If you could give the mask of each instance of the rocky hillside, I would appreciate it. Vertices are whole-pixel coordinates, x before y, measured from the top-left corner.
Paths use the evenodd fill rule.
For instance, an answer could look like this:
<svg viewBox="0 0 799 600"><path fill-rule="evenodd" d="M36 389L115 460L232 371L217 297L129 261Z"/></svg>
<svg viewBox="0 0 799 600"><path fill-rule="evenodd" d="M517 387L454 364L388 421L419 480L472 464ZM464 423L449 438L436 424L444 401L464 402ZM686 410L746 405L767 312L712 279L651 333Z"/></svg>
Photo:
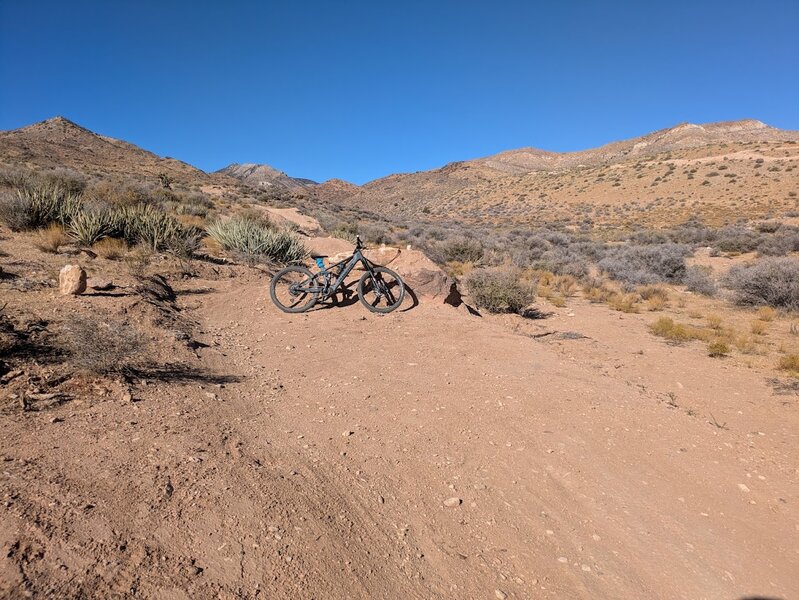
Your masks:
<svg viewBox="0 0 799 600"><path fill-rule="evenodd" d="M265 164L246 163L242 164L234 163L216 172L240 180L256 188L277 191L283 190L293 192L299 190L308 190L317 185L313 180L290 177L285 173Z"/></svg>
<svg viewBox="0 0 799 600"><path fill-rule="evenodd" d="M348 196L335 198L342 203L401 218L442 219L469 223L528 224L546 222L580 222L618 226L643 222L651 226L669 225L695 214L717 224L736 220L740 215L759 218L778 215L798 210L796 194L799 189L799 132L775 129L755 120L696 125L686 124L581 152L557 153L527 148L509 151L481 159L451 163L439 169L409 174L395 174L367 183Z"/></svg>
<svg viewBox="0 0 799 600"><path fill-rule="evenodd" d="M161 173L168 175L172 180L184 183L202 184L221 181L221 177L210 175L184 162L172 158L162 157L124 141L97 134L63 117L56 117L19 129L0 132L0 163L18 166L23 165L40 168L69 168L90 175L130 177L155 181ZM237 183L229 179L230 184Z"/></svg>
<svg viewBox="0 0 799 600"><path fill-rule="evenodd" d="M126 142L96 134L60 116L20 129L0 133L0 163L50 168L71 168L90 175L133 177L155 182L164 172L174 181L222 194L226 189L247 195L259 191L288 202L371 213L394 221L515 226L532 226L544 223L600 228L665 227L697 216L715 226L736 222L741 217L753 219L793 216L799 213L799 132L780 130L752 120L695 125L686 124L581 152L557 153L527 148L512 150L484 158L453 163L431 171L392 175L358 186L336 178L319 184L310 180L295 178L267 165L233 164L211 175L175 159L161 157Z"/></svg>

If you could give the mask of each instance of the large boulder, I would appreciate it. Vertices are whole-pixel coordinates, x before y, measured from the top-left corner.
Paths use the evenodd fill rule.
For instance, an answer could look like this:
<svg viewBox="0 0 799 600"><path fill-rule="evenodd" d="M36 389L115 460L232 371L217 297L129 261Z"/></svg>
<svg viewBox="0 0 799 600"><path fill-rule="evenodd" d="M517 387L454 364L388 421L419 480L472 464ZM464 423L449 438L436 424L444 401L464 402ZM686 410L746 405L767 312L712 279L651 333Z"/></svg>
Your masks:
<svg viewBox="0 0 799 600"><path fill-rule="evenodd" d="M461 298L454 280L450 277L421 251L412 249L409 247L398 251L398 255L386 265L394 270L401 276L408 286L420 300L430 300L458 306L461 302Z"/></svg>
<svg viewBox="0 0 799 600"><path fill-rule="evenodd" d="M59 274L59 287L61 295L79 295L85 293L87 286L87 278L86 271L78 265L66 265L61 270Z"/></svg>

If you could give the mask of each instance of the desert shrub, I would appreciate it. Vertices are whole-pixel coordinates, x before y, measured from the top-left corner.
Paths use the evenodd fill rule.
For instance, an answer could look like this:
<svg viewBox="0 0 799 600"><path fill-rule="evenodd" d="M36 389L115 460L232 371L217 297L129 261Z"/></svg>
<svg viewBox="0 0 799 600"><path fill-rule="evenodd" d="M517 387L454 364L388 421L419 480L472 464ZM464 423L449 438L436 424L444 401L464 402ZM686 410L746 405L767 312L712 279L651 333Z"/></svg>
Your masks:
<svg viewBox="0 0 799 600"><path fill-rule="evenodd" d="M253 262L264 261L273 261L281 264L301 262L307 255L307 250L298 235L290 231L265 226L250 219L239 217L234 217L225 221L218 221L208 226L207 231L209 236L220 244L223 249L240 254L245 260Z"/></svg>
<svg viewBox="0 0 799 600"><path fill-rule="evenodd" d="M38 178L43 185L55 187L62 189L66 195L80 196L86 188L87 184L85 177L81 174L70 169L62 168L58 168L51 171L46 171L38 174Z"/></svg>
<svg viewBox="0 0 799 600"><path fill-rule="evenodd" d="M126 254L128 247L126 243L121 239L106 237L97 242L92 246L92 250L102 257L109 260L117 260Z"/></svg>
<svg viewBox="0 0 799 600"><path fill-rule="evenodd" d="M0 199L0 220L14 231L19 231L42 228L57 222L63 226L68 226L72 219L81 209L82 203L79 197L65 192L63 188L51 185L37 184L17 190L15 194L4 194Z"/></svg>
<svg viewBox="0 0 799 600"><path fill-rule="evenodd" d="M132 327L123 323L115 323L98 316L71 315L64 324L60 336L60 345L69 357L69 362L79 369L97 374L104 375L124 373L128 368L132 367L143 354L146 348L146 342L139 332Z"/></svg>
<svg viewBox="0 0 799 600"><path fill-rule="evenodd" d="M784 256L792 252L799 251L799 233L795 232L785 232L769 236L759 243L756 249L760 255L769 256Z"/></svg>
<svg viewBox="0 0 799 600"><path fill-rule="evenodd" d="M709 269L695 265L687 268L683 279L683 283L689 291L712 297L716 295L717 291L717 287L715 282L711 277L709 273Z"/></svg>
<svg viewBox="0 0 799 600"><path fill-rule="evenodd" d="M690 221L670 231L669 236L673 242L695 246L706 246L713 242L717 236L716 230L710 229L704 226L701 222L694 221Z"/></svg>
<svg viewBox="0 0 799 600"><path fill-rule="evenodd" d="M712 357L722 357L728 355L730 351L728 344L722 340L714 340L708 344L708 355Z"/></svg>
<svg viewBox="0 0 799 600"><path fill-rule="evenodd" d="M583 256L573 251L566 247L558 246L543 253L539 259L533 262L532 267L544 270L560 275L570 275L574 277L581 278L587 276L589 272L589 264Z"/></svg>
<svg viewBox="0 0 799 600"><path fill-rule="evenodd" d="M610 296L607 301L608 306L614 310L626 313L639 313L638 303L639 297L635 294L623 294L615 293Z"/></svg>
<svg viewBox="0 0 799 600"><path fill-rule="evenodd" d="M112 226L112 234L123 239L130 245L143 245L154 251L169 249L170 244L183 243L182 240L193 237L200 231L192 227L185 227L172 216L153 206L144 204L132 206L125 206L118 208L111 213Z"/></svg>
<svg viewBox="0 0 799 600"><path fill-rule="evenodd" d="M79 212L73 216L69 225L69 234L77 243L83 246L89 247L102 239L111 235L114 231L113 221L110 214L106 211L90 210L85 210Z"/></svg>
<svg viewBox="0 0 799 600"><path fill-rule="evenodd" d="M106 180L102 180L92 184L87 188L84 194L87 200L99 201L115 207L130 207L145 204L151 204L153 201L148 191L138 186L128 183Z"/></svg>
<svg viewBox="0 0 799 600"><path fill-rule="evenodd" d="M609 251L608 255L599 262L599 267L612 278L629 284L638 285L656 283L665 281L678 283L683 279L686 269L685 258L690 252L690 248L686 245L670 243L654 246L627 245Z"/></svg>
<svg viewBox="0 0 799 600"><path fill-rule="evenodd" d="M391 237L387 226L381 223L370 223L366 224L361 224L358 229L364 241L371 242L377 244L390 243Z"/></svg>
<svg viewBox="0 0 799 600"><path fill-rule="evenodd" d="M67 243L68 238L62 227L57 224L53 224L48 227L37 232L33 242L35 247L41 251L56 254L60 247Z"/></svg>
<svg viewBox="0 0 799 600"><path fill-rule="evenodd" d="M184 228L170 236L166 241L166 250L179 259L184 261L189 260L193 257L200 247L204 236L202 230L192 227Z"/></svg>
<svg viewBox="0 0 799 600"><path fill-rule="evenodd" d="M528 268L536 261L540 259L544 253L552 248L552 244L543 238L537 236L533 236L526 239L513 250L510 255L512 263L521 268Z"/></svg>
<svg viewBox="0 0 799 600"><path fill-rule="evenodd" d="M341 222L330 232L331 236L346 240L355 243L358 232L358 225L351 223Z"/></svg>
<svg viewBox="0 0 799 600"><path fill-rule="evenodd" d="M477 240L466 237L458 237L442 242L438 248L444 262L450 262L454 261L466 263L466 262L477 263L482 259L485 251L483 245Z"/></svg>
<svg viewBox="0 0 799 600"><path fill-rule="evenodd" d="M635 232L629 236L629 242L639 245L649 245L662 244L669 241L667 235L661 232L649 230L641 230Z"/></svg>
<svg viewBox="0 0 799 600"><path fill-rule="evenodd" d="M535 294L535 286L530 283L520 280L518 271L512 269L484 268L473 271L466 279L465 283L467 291L477 306L492 312L503 312L518 313L533 302Z"/></svg>
<svg viewBox="0 0 799 600"><path fill-rule="evenodd" d="M713 332L709 332L700 328L682 324L675 323L670 317L661 317L650 326L650 330L653 334L675 343L679 343L697 339L702 340L708 340Z"/></svg>
<svg viewBox="0 0 799 600"><path fill-rule="evenodd" d="M713 244L715 248L724 252L735 252L742 253L754 251L762 241L762 237L757 231L738 226L731 226L720 229L717 233L717 238Z"/></svg>
<svg viewBox="0 0 799 600"><path fill-rule="evenodd" d="M767 322L773 321L777 314L777 310L767 306L759 308L757 312L758 319L762 321Z"/></svg>
<svg viewBox="0 0 799 600"><path fill-rule="evenodd" d="M765 258L749 265L737 265L732 268L724 280L724 285L733 291L736 302L743 305L762 305L793 310L799 310L799 259L789 258Z"/></svg>
<svg viewBox="0 0 799 600"><path fill-rule="evenodd" d="M799 355L795 354L789 354L780 358L778 365L778 369L787 371L796 376L799 376Z"/></svg>

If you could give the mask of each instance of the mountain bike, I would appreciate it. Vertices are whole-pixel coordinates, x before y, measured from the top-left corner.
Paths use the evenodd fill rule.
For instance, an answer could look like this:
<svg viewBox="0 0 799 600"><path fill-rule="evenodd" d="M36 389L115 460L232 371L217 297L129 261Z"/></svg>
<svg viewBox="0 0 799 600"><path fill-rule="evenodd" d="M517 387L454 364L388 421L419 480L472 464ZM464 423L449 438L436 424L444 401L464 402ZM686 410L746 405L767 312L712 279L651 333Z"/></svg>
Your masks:
<svg viewBox="0 0 799 600"><path fill-rule="evenodd" d="M357 283L357 295L361 302L368 310L378 313L389 313L401 305L405 295L405 284L397 273L385 267L376 265L367 259L362 252L364 247L360 238L356 236L356 245L352 255L339 262L326 267L323 260L329 256L318 254L311 254L320 270L315 272L301 265L288 266L275 274L270 285L270 295L272 300L280 310L290 313L298 313L307 311L320 301L331 298L339 291L350 292L344 284L345 279L359 263L365 271Z"/></svg>

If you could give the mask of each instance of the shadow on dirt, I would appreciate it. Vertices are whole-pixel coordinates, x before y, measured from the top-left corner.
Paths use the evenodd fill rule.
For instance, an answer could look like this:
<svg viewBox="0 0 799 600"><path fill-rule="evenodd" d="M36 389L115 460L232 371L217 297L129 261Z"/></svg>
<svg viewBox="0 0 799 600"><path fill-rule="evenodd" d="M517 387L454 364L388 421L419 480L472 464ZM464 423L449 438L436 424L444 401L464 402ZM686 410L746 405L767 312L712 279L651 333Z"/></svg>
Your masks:
<svg viewBox="0 0 799 600"><path fill-rule="evenodd" d="M182 290L178 290L175 292L178 297L182 296L191 295L205 295L210 294L216 292L216 289L211 287L202 287L204 288L186 289Z"/></svg>
<svg viewBox="0 0 799 600"><path fill-rule="evenodd" d="M140 379L170 383L192 383L223 384L236 383L243 380L241 376L217 374L182 363L168 363L161 365L153 365L131 368L126 371L126 376L130 379Z"/></svg>

